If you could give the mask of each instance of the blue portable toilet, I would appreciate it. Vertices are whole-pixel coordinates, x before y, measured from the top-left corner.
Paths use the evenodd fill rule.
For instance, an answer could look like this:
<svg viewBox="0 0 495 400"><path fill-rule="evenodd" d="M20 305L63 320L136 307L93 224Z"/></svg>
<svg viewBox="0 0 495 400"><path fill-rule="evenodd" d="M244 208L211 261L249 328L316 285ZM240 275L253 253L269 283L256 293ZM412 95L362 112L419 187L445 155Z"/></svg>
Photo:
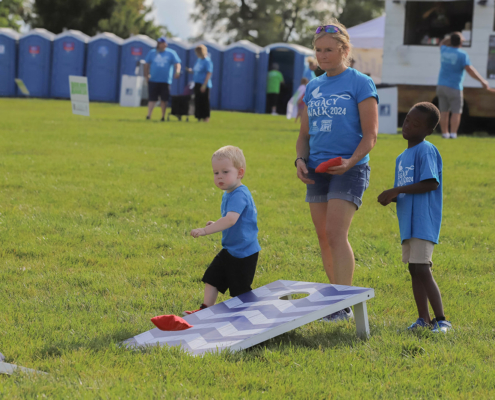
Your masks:
<svg viewBox="0 0 495 400"><path fill-rule="evenodd" d="M288 102L299 86L304 70L306 57L314 56L314 51L308 48L296 44L278 43L266 46L260 54L258 66L256 102L256 113L266 113L266 97L267 75L273 63L277 63L280 68L280 72L283 74L285 83L281 90L278 102L277 111L280 114L285 114Z"/></svg>
<svg viewBox="0 0 495 400"><path fill-rule="evenodd" d="M224 46L206 41L201 41L193 45L189 51L189 58L188 62L190 68L193 68L197 60L197 57L194 50L197 45L202 44L206 46L208 51L208 56L210 57L213 64L212 85L210 92L210 104L212 109L220 109L220 105L221 99L220 97L221 91L222 65ZM192 76L191 74L189 81L192 81Z"/></svg>
<svg viewBox="0 0 495 400"><path fill-rule="evenodd" d="M259 54L263 48L246 40L241 40L226 47L223 55L223 59L221 95L221 110L227 110L253 112L255 108L256 78L258 60Z"/></svg>
<svg viewBox="0 0 495 400"><path fill-rule="evenodd" d="M88 41L86 69L86 74L88 79L89 101L118 102L118 93L120 85L120 76L119 72L120 68L120 52L123 41L124 40L112 33L105 32L95 36Z"/></svg>
<svg viewBox="0 0 495 400"><path fill-rule="evenodd" d="M156 47L157 43L156 41L148 36L139 34L140 35L134 35L123 41L121 52L119 87L119 89L122 81L122 75L128 75L135 76L136 68L139 65L140 60L144 60L150 50Z"/></svg>
<svg viewBox="0 0 495 400"><path fill-rule="evenodd" d="M16 85L14 79L16 78L17 60L17 43L20 36L17 32L10 28L0 28L0 97L14 97L16 94Z"/></svg>
<svg viewBox="0 0 495 400"><path fill-rule="evenodd" d="M55 36L53 33L41 28L36 28L25 34L19 39L18 58L18 78L22 80L29 91L31 97L49 97L50 91L50 82L51 62L52 42ZM17 92L20 96L20 91Z"/></svg>
<svg viewBox="0 0 495 400"><path fill-rule="evenodd" d="M84 76L86 47L89 37L85 34L76 30L68 30L55 36L53 43L52 70L51 73L51 97L56 98L70 98L69 75L80 76Z"/></svg>
<svg viewBox="0 0 495 400"><path fill-rule="evenodd" d="M168 48L169 48L175 51L181 60L181 74L179 79L174 78L170 91L171 95L175 96L183 93L185 87L190 80L192 80L192 75L188 74L186 70L189 64L188 62L191 45L183 41L178 38L173 38L171 39L167 39L168 44Z"/></svg>

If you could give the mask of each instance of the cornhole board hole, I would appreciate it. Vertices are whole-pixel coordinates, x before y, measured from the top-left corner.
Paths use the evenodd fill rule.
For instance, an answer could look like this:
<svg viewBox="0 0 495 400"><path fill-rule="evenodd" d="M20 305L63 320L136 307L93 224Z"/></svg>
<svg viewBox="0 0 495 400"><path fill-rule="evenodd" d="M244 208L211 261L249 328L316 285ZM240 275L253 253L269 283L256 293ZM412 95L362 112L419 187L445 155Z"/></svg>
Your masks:
<svg viewBox="0 0 495 400"><path fill-rule="evenodd" d="M225 350L236 351L248 348L347 307L354 306L354 315L358 337L369 337L369 328L366 301L374 297L374 289L357 287L294 281L279 280L190 315L183 318L194 327L181 331L162 331L156 328L133 337L125 341L123 345L132 348L160 345L180 346L186 351L194 355ZM291 296L303 293L309 296L294 301Z"/></svg>

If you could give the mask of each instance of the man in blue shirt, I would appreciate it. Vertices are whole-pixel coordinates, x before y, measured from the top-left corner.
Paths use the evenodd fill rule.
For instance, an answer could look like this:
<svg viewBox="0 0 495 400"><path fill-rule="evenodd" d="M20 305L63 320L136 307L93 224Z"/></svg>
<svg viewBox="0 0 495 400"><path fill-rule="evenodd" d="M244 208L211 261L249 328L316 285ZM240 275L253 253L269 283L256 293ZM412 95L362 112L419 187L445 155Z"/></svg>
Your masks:
<svg viewBox="0 0 495 400"><path fill-rule="evenodd" d="M440 42L441 58L441 66L438 79L437 94L439 101L439 107L441 115L440 124L443 138L456 138L458 128L460 123L463 106L463 82L466 70L472 78L479 81L482 85L484 89L490 89L488 84L471 64L469 57L466 52L460 49L464 40L460 32L454 32L447 38ZM451 113L450 122L450 134L449 131L449 112Z"/></svg>
<svg viewBox="0 0 495 400"><path fill-rule="evenodd" d="M149 102L148 103L148 114L146 119L150 119L152 113L159 96L161 100L162 120L163 122L169 97L169 87L172 83L173 76L177 79L180 77L181 65L181 60L175 51L167 48L167 42L165 37L162 37L157 40L157 45L156 49L152 49L147 55L145 60L144 75L148 85Z"/></svg>

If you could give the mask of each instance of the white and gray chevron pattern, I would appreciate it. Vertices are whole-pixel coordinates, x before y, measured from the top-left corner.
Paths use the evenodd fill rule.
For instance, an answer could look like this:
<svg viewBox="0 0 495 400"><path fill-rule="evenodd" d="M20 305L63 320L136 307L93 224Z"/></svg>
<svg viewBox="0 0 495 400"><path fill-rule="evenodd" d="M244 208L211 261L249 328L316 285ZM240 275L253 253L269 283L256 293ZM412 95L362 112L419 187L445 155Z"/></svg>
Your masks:
<svg viewBox="0 0 495 400"><path fill-rule="evenodd" d="M194 355L228 349L234 351L247 348L347 307L365 302L374 296L374 289L307 282L279 280L190 315L183 318L194 327L181 331L162 331L156 328L128 339L123 344L129 347L136 347L160 345L179 346ZM296 300L283 300L279 298L296 293L308 293L307 297ZM367 327L367 317L365 308L365 322Z"/></svg>

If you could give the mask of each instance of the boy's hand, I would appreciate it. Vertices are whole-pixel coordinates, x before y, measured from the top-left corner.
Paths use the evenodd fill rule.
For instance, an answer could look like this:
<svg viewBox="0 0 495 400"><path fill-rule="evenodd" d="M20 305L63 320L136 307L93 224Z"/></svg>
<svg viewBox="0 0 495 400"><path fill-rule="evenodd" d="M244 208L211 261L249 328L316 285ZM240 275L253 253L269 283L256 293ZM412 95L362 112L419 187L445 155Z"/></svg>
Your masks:
<svg viewBox="0 0 495 400"><path fill-rule="evenodd" d="M389 204L397 198L398 194L396 188L386 190L381 193L378 197L378 201L381 205L385 206Z"/></svg>
<svg viewBox="0 0 495 400"><path fill-rule="evenodd" d="M214 223L214 221L208 221L205 226L208 226Z"/></svg>
<svg viewBox="0 0 495 400"><path fill-rule="evenodd" d="M206 232L204 228L200 228L196 229L193 229L191 232L191 236L193 236L195 238L202 236L206 236Z"/></svg>

